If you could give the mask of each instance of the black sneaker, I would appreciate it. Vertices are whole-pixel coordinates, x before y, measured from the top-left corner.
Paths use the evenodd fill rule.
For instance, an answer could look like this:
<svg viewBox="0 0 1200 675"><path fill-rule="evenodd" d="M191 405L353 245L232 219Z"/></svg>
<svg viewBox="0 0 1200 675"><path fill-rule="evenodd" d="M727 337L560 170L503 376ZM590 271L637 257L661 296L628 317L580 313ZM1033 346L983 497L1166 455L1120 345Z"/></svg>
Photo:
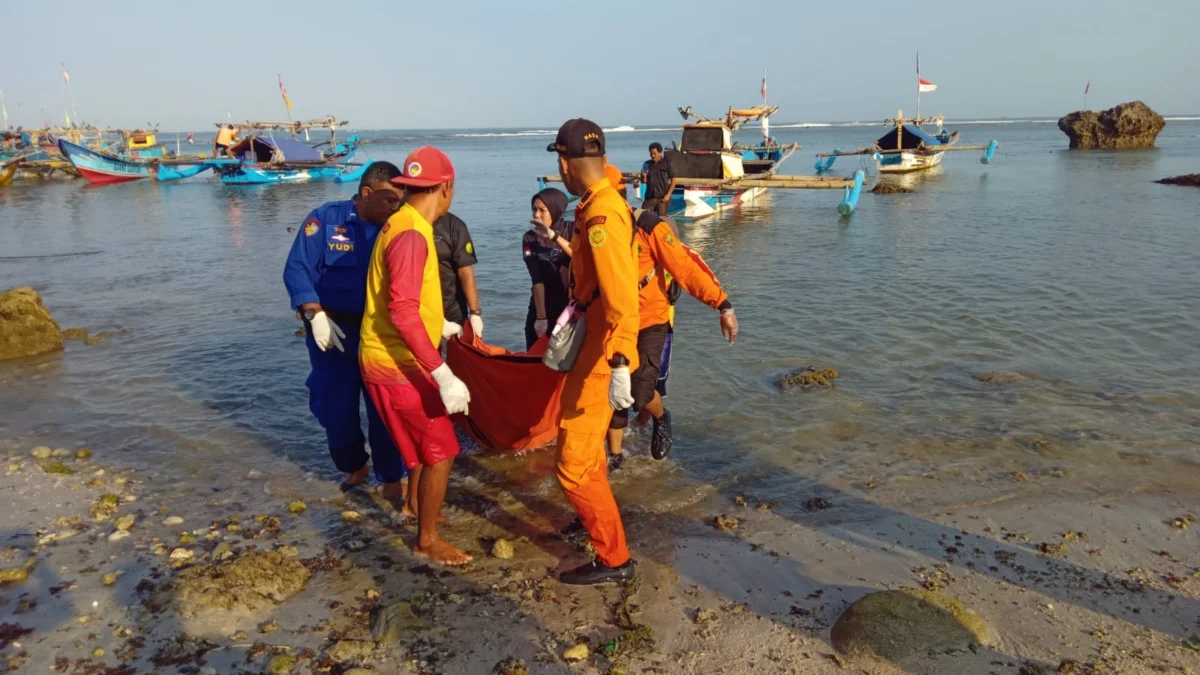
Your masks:
<svg viewBox="0 0 1200 675"><path fill-rule="evenodd" d="M632 559L618 567L609 567L596 560L572 570L560 574L560 581L565 584L574 585L591 585L612 582L623 582L633 579L635 575L635 564Z"/></svg>
<svg viewBox="0 0 1200 675"><path fill-rule="evenodd" d="M654 459L659 460L663 460L670 454L672 446L671 415L669 411L664 409L664 415L660 418L653 418L653 423L651 445L651 454Z"/></svg>
<svg viewBox="0 0 1200 675"><path fill-rule="evenodd" d="M620 454L609 454L607 458L607 470L608 474L612 474L622 467L624 456L621 452Z"/></svg>
<svg viewBox="0 0 1200 675"><path fill-rule="evenodd" d="M560 531L560 535L564 537L568 537L580 534L581 533L586 533L586 530L580 518L576 517L573 521Z"/></svg>

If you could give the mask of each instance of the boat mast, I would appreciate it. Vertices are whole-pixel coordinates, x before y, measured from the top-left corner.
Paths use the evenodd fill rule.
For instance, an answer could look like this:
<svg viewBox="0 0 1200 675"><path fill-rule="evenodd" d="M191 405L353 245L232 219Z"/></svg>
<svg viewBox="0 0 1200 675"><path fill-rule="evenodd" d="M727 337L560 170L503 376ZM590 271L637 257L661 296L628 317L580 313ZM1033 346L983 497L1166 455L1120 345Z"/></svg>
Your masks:
<svg viewBox="0 0 1200 675"><path fill-rule="evenodd" d="M918 84L917 89L916 112L916 118L913 122L919 124L920 120L920 104L921 86L919 50L916 55L916 67Z"/></svg>

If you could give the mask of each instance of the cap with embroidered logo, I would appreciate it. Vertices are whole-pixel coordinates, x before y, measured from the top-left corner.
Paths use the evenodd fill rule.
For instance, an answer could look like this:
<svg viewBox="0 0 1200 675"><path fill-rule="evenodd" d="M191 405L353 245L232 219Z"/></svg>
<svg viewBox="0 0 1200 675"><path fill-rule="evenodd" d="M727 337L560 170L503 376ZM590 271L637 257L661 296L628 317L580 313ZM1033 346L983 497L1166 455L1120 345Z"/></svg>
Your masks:
<svg viewBox="0 0 1200 675"><path fill-rule="evenodd" d="M547 146L547 152L556 152L566 158L601 157L605 155L605 139L603 131L599 125L587 119L578 118L566 121L558 131L555 142ZM596 143L590 152L587 147L589 143Z"/></svg>
<svg viewBox="0 0 1200 675"><path fill-rule="evenodd" d="M455 174L453 166L448 156L440 150L431 146L425 146L415 150L406 157L401 169L401 175L390 180L391 184L416 187L430 187L454 180Z"/></svg>

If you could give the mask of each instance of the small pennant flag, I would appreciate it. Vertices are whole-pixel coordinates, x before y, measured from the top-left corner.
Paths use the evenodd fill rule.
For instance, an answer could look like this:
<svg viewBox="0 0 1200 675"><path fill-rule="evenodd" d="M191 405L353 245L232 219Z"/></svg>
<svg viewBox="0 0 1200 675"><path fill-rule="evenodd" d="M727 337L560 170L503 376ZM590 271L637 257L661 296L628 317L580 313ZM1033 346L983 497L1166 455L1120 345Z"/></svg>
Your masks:
<svg viewBox="0 0 1200 675"><path fill-rule="evenodd" d="M762 79L761 90L760 90L763 102L765 102L767 97L767 84L766 75L764 71L764 75Z"/></svg>
<svg viewBox="0 0 1200 675"><path fill-rule="evenodd" d="M937 85L923 78L918 78L919 86L919 91L924 93L936 91Z"/></svg>
<svg viewBox="0 0 1200 675"><path fill-rule="evenodd" d="M1089 93L1090 89L1090 81L1088 81L1085 87L1084 95L1085 93L1085 95Z"/></svg>
<svg viewBox="0 0 1200 675"><path fill-rule="evenodd" d="M71 128L71 121L69 115L66 110L65 112L64 110L64 114L66 121L66 128Z"/></svg>
<svg viewBox="0 0 1200 675"><path fill-rule="evenodd" d="M288 110L292 110L293 105L288 96L285 88L281 78L281 74L279 74L278 82L282 97Z"/></svg>
<svg viewBox="0 0 1200 675"><path fill-rule="evenodd" d="M63 65L63 75L65 84L69 86L70 82L70 78L69 73L66 67L64 62Z"/></svg>

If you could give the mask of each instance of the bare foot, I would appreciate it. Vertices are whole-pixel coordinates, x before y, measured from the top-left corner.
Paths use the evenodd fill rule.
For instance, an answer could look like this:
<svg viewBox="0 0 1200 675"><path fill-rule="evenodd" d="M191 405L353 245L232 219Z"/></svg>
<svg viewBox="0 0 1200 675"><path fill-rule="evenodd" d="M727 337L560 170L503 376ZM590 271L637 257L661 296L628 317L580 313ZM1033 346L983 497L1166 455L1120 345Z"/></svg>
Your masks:
<svg viewBox="0 0 1200 675"><path fill-rule="evenodd" d="M359 485L363 483L368 479L370 470L369 464L364 464L364 466L358 470L348 475L342 484L350 487Z"/></svg>
<svg viewBox="0 0 1200 675"><path fill-rule="evenodd" d="M407 499L408 490L406 482L402 480L390 483L384 483L381 490L381 496L389 501L394 500L402 501Z"/></svg>
<svg viewBox="0 0 1200 675"><path fill-rule="evenodd" d="M472 560L472 556L443 540L438 539L427 547L423 547L419 544L414 547L414 552L419 556L428 558L437 563L450 566L459 566L464 565Z"/></svg>

